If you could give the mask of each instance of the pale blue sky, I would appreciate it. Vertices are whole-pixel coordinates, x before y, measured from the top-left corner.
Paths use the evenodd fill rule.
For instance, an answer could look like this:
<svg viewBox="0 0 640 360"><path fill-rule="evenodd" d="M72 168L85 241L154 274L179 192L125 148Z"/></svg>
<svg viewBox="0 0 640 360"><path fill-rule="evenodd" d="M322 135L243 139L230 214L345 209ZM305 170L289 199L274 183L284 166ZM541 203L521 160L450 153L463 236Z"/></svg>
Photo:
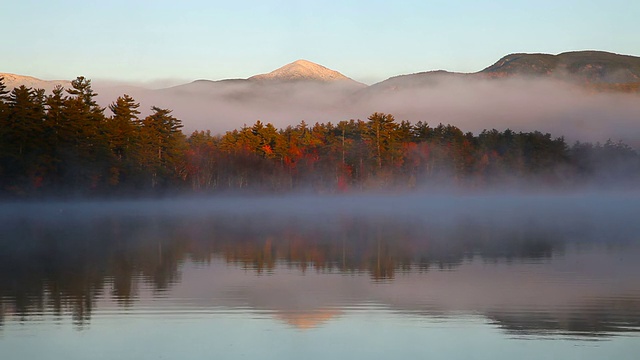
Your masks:
<svg viewBox="0 0 640 360"><path fill-rule="evenodd" d="M266 72L300 58L319 63L360 81L370 83L396 75L438 69L467 72L478 71L511 52L538 52L557 53L570 50L595 49L640 56L640 0L473 1L360 1L352 0L330 1L251 0L227 1L165 1L22 0L3 2L0 6L2 25L0 71L51 79L70 79L82 74L90 78L137 82L170 79L180 80L238 78Z"/></svg>

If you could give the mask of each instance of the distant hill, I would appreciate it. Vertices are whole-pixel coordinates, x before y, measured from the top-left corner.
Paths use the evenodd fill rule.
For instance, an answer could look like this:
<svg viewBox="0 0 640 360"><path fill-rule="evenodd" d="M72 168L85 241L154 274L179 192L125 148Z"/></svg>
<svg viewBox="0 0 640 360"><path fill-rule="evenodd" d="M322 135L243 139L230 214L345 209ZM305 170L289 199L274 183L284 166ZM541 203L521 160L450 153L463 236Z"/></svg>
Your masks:
<svg viewBox="0 0 640 360"><path fill-rule="evenodd" d="M362 96L436 86L452 79L466 80L477 79L533 78L542 79L552 79L584 86L589 89L620 92L637 92L640 88L640 57L631 56L599 51L579 51L562 53L557 55L547 54L527 54L523 53L506 55L492 65L476 73L457 73L445 71L432 71L396 76L370 86L361 92Z"/></svg>
<svg viewBox="0 0 640 360"><path fill-rule="evenodd" d="M392 93L401 90L405 90L418 89L428 87L434 87L452 79L459 79L464 78L467 74L444 71L445 70L438 70L412 74L395 76L367 87L366 89L362 89L357 95L371 95L379 93Z"/></svg>
<svg viewBox="0 0 640 360"><path fill-rule="evenodd" d="M67 88L71 86L71 82L66 80L43 80L39 79L29 76L19 75L8 73L0 73L0 77L4 77L4 83L9 91L10 91L14 88L24 85L31 88L39 88L43 89L48 92L52 90L57 86L61 86Z"/></svg>
<svg viewBox="0 0 640 360"><path fill-rule="evenodd" d="M491 77L530 76L545 76L566 80L597 84L627 84L640 82L640 57L631 56L599 51L577 51L575 52L567 52L556 55L544 54L511 54L502 58L494 64L486 68L478 73Z"/></svg>

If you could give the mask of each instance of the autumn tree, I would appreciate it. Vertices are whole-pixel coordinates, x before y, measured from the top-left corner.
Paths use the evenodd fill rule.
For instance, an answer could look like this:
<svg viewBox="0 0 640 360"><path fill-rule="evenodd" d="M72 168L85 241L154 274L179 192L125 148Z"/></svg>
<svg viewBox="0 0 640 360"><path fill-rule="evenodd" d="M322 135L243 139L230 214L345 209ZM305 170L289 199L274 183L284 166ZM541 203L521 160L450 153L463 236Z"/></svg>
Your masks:
<svg viewBox="0 0 640 360"><path fill-rule="evenodd" d="M219 173L221 169L219 169L221 155L219 149L216 138L211 135L210 131L195 131L189 137L187 141L188 145L188 149L186 154L187 170L192 189L196 190L213 189L217 187L219 182Z"/></svg>

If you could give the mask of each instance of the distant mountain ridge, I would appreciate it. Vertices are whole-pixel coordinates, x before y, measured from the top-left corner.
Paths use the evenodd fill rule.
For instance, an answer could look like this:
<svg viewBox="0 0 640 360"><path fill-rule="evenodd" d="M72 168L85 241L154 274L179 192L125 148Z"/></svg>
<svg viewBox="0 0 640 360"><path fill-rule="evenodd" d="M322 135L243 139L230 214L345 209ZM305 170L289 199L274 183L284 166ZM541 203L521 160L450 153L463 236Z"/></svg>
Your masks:
<svg viewBox="0 0 640 360"><path fill-rule="evenodd" d="M301 59L285 65L268 73L255 75L245 79L207 80L198 80L185 84L176 86L168 89L184 89L190 87L201 89L208 86L236 86L242 84L256 83L262 85L303 82L334 84L341 84L359 90L369 87L371 91L392 91L396 89L436 85L445 79L456 78L463 79L468 77L494 79L517 77L532 77L551 78L581 84L587 84L608 89L634 91L640 90L640 57L590 50L566 52L555 55L540 53L515 53L504 56L493 64L480 71L473 73L460 73L441 70L421 72L413 74L398 75L369 86L356 81L336 71L310 61ZM42 80L33 77L0 72L8 89L22 85L35 88L43 88L48 91L59 85L69 87L71 83L66 80Z"/></svg>
<svg viewBox="0 0 640 360"><path fill-rule="evenodd" d="M640 82L640 57L629 56L599 51L577 51L561 53L557 55L543 54L512 54L505 56L492 65L482 70L480 74L496 77L505 77L517 75L546 76L593 83L631 83Z"/></svg>
<svg viewBox="0 0 640 360"><path fill-rule="evenodd" d="M395 76L375 84L366 89L364 93L381 92L387 92L426 86L435 86L443 81L455 78L463 80L470 79L492 79L525 78L554 79L578 85L585 86L590 89L629 92L640 92L640 57L622 55L600 51L576 51L562 53L557 55L545 54L513 53L505 56L492 65L478 72L472 73L463 73L451 72L442 70Z"/></svg>

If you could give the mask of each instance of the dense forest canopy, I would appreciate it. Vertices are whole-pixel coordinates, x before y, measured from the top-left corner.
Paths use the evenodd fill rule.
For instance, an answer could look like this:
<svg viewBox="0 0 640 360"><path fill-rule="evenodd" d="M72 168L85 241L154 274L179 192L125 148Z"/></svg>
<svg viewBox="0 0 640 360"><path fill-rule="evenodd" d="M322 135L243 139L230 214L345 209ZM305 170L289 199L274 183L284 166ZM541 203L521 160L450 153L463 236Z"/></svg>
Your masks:
<svg viewBox="0 0 640 360"><path fill-rule="evenodd" d="M181 131L182 123L167 109L153 107L150 115L140 119L139 103L125 93L109 105L110 116L95 101L91 81L79 76L67 90L57 86L49 95L42 90L21 86L9 91L0 79L0 194L4 197L87 195L91 196L153 194L169 192L274 191L312 191L323 192L408 189L445 186L480 189L508 185L556 187L595 186L604 187L613 186L634 187L640 177L640 157L635 150L620 142L607 141L603 144L577 143L570 146L564 139L547 133L485 130L476 135L451 125L432 126L425 122L397 121L392 114L374 113L366 119L309 124L304 122L281 129L257 120L254 124L219 135L199 130L186 137Z"/></svg>

